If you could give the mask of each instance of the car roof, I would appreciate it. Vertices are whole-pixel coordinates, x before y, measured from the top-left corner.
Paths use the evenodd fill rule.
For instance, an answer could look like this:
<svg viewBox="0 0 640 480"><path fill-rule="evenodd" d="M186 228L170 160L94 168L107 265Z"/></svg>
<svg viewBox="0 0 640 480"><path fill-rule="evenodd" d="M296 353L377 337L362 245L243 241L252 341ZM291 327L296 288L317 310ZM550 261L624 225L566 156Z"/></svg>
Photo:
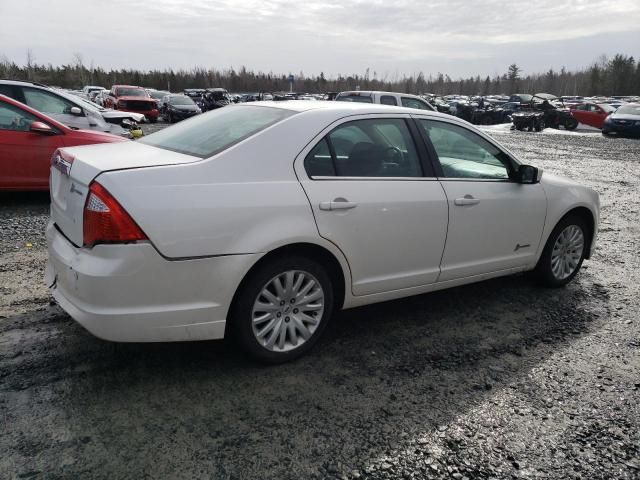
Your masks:
<svg viewBox="0 0 640 480"><path fill-rule="evenodd" d="M256 103L238 104L230 108L241 108L251 106L262 106L282 109L300 113L300 112L319 111L335 113L336 118L349 115L384 114L427 114L450 119L455 117L442 113L418 109L380 104L350 102L330 101L317 101L313 102L302 100L283 100L279 101L261 101Z"/></svg>
<svg viewBox="0 0 640 480"><path fill-rule="evenodd" d="M398 95L403 95L412 97L421 98L420 96L413 94L406 93L402 92L384 91L370 91L357 90L353 91L347 91L339 92L339 96L343 94L348 95L359 94L357 95L365 94L369 95L370 94L375 94Z"/></svg>
<svg viewBox="0 0 640 480"><path fill-rule="evenodd" d="M7 85L27 85L50 89L50 87L46 85L36 82L22 80L6 79L0 79L0 83Z"/></svg>

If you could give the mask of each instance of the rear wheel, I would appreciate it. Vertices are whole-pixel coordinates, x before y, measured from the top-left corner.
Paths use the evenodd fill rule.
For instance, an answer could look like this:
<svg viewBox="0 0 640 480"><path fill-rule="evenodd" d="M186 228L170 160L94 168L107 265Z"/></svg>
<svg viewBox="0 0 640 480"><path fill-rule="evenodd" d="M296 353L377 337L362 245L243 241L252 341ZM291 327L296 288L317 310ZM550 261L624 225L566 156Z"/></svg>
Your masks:
<svg viewBox="0 0 640 480"><path fill-rule="evenodd" d="M573 118L567 118L564 123L564 126L566 130L575 130L578 126L578 122L575 118L571 117Z"/></svg>
<svg viewBox="0 0 640 480"><path fill-rule="evenodd" d="M587 251L587 240L590 234L585 221L580 216L572 215L560 221L554 229L548 239L540 259L535 269L535 273L539 281L546 286L553 287L560 287L565 285L573 279L580 269Z"/></svg>
<svg viewBox="0 0 640 480"><path fill-rule="evenodd" d="M331 280L325 269L316 261L303 257L282 257L269 262L256 270L241 287L234 302L231 319L235 337L245 351L254 358L269 363L280 363L292 360L309 351L317 341L330 319L333 309L333 290Z"/></svg>

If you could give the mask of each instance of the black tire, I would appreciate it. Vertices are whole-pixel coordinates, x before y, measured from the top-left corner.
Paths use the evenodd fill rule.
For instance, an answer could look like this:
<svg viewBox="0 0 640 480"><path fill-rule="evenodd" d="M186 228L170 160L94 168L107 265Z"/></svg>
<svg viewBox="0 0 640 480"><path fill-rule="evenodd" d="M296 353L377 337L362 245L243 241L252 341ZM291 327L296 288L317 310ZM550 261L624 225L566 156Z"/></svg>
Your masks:
<svg viewBox="0 0 640 480"><path fill-rule="evenodd" d="M589 245L592 233L589 229L586 222L582 217L575 215L571 215L562 219L556 226L550 235L534 271L534 275L536 279L541 285L552 288L556 288L564 286L570 282L578 273L584 260ZM570 275L565 278L560 279L555 276L552 269L552 251L557 240L560 235L564 230L572 225L580 228L583 236L583 249L579 260L575 269Z"/></svg>
<svg viewBox="0 0 640 480"><path fill-rule="evenodd" d="M333 313L334 295L332 282L325 268L319 263L314 260L301 256L279 257L260 266L244 281L236 295L230 314L231 328L231 334L245 352L253 358L262 362L274 364L287 362L295 359L307 353L316 343L329 322ZM292 270L307 273L315 277L322 289L324 296L324 307L319 322L310 337L299 346L286 351L276 351L270 350L258 341L253 331L253 321L252 316L254 303L267 284L276 276Z"/></svg>
<svg viewBox="0 0 640 480"><path fill-rule="evenodd" d="M540 119L536 124L535 129L536 132L541 132L543 129L544 131L545 125L544 120Z"/></svg>
<svg viewBox="0 0 640 480"><path fill-rule="evenodd" d="M523 131L524 129L524 125L521 123L517 123L516 122L515 127L518 131Z"/></svg>
<svg viewBox="0 0 640 480"><path fill-rule="evenodd" d="M567 118L564 123L564 126L566 130L575 130L578 126L578 122L575 118L571 117L573 118Z"/></svg>
<svg viewBox="0 0 640 480"><path fill-rule="evenodd" d="M168 117L168 122L172 124L175 122L175 121L172 114L170 113L169 112L167 119Z"/></svg>

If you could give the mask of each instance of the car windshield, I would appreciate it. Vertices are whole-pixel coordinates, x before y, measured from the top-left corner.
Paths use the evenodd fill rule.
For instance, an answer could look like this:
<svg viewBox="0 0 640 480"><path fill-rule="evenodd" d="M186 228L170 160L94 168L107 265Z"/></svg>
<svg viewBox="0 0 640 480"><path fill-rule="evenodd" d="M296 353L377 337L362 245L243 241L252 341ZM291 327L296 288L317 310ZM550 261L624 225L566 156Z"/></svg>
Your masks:
<svg viewBox="0 0 640 480"><path fill-rule="evenodd" d="M628 104L630 105L625 105L621 106L616 110L616 114L617 114L640 115L640 104Z"/></svg>
<svg viewBox="0 0 640 480"><path fill-rule="evenodd" d="M230 106L211 111L203 115L198 115L189 120L180 123L174 126L144 137L139 142L160 148L203 158L210 157L294 114L296 112L279 108L258 106Z"/></svg>
<svg viewBox="0 0 640 480"><path fill-rule="evenodd" d="M168 93L166 92L154 90L153 90L148 92L152 99L160 99Z"/></svg>
<svg viewBox="0 0 640 480"><path fill-rule="evenodd" d="M120 96L146 97L148 99L149 95L144 89L140 88L118 88L117 91L117 95Z"/></svg>
<svg viewBox="0 0 640 480"><path fill-rule="evenodd" d="M188 97L183 95L178 95L180 96L173 96L169 97L169 102L173 105L194 105L194 103L192 99Z"/></svg>
<svg viewBox="0 0 640 480"><path fill-rule="evenodd" d="M83 108L94 112L99 114L103 109L95 104L81 97L72 94L68 94L60 90L55 90L55 93L65 98L74 103L78 106Z"/></svg>

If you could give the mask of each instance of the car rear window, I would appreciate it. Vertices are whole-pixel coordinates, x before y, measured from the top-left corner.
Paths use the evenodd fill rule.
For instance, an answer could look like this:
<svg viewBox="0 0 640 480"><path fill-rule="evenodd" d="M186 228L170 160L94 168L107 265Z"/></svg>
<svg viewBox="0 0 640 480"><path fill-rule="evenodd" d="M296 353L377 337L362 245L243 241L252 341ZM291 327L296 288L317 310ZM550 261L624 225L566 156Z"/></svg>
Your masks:
<svg viewBox="0 0 640 480"><path fill-rule="evenodd" d="M229 106L217 109L190 119L142 138L138 142L164 149L203 158L210 157L253 135L291 116L296 112L280 108L260 106L246 106Z"/></svg>
<svg viewBox="0 0 640 480"><path fill-rule="evenodd" d="M361 103L373 103L373 99L369 96L353 95L345 95L343 96L339 95L336 99L336 101L354 102Z"/></svg>

